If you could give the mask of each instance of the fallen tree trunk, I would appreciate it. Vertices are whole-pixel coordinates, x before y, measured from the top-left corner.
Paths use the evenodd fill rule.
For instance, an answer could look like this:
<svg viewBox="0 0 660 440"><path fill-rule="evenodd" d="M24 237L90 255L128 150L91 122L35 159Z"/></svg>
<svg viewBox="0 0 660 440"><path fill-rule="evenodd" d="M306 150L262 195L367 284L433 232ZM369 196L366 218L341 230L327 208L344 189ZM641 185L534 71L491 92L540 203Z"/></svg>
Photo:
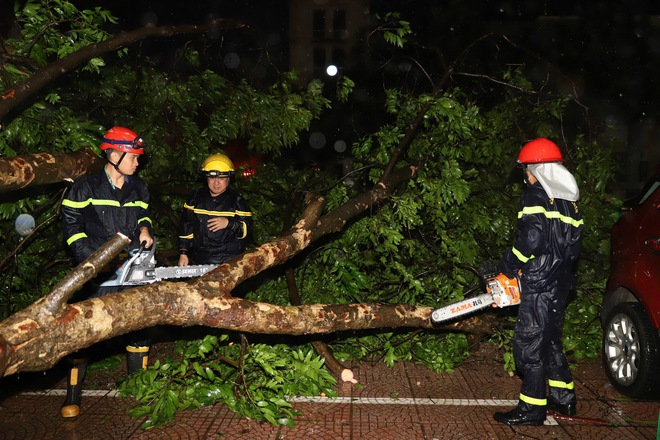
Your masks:
<svg viewBox="0 0 660 440"><path fill-rule="evenodd" d="M4 342L5 350L9 349L5 363L4 376L23 371L41 371L52 367L65 356L87 346L132 331L159 325L193 326L198 325L250 333L301 335L390 327L431 327L429 319L431 308L401 305L368 304L334 305L280 306L231 297L205 298L191 283L180 282L176 283L161 283L99 298L84 301L67 306L63 314L50 322L47 328L40 328L35 321L28 318L4 329L14 332Z"/></svg>

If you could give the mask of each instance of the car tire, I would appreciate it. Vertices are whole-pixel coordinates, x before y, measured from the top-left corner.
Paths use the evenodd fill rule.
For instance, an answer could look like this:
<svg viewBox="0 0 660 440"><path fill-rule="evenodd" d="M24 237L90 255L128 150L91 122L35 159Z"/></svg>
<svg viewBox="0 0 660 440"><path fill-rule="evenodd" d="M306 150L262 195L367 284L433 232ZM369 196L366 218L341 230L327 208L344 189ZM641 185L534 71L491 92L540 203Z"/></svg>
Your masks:
<svg viewBox="0 0 660 440"><path fill-rule="evenodd" d="M660 376L658 372L660 368L660 354L658 350L659 343L658 332L650 324L641 305L637 303L622 303L615 306L606 317L603 334L603 361L605 370L611 383L620 393L633 398L654 398L660 396Z"/></svg>

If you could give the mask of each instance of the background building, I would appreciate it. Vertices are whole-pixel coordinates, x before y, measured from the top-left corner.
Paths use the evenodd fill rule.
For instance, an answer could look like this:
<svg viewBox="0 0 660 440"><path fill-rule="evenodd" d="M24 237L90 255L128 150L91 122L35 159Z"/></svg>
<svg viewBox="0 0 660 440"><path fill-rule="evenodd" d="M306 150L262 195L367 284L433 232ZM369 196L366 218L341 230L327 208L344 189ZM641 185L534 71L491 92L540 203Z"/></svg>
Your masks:
<svg viewBox="0 0 660 440"><path fill-rule="evenodd" d="M340 70L354 68L356 60L351 56L352 49L359 43L360 31L366 28L369 23L369 0L289 0L289 68L297 72L301 80L308 80L314 77L321 77L325 74L328 66L333 65Z"/></svg>

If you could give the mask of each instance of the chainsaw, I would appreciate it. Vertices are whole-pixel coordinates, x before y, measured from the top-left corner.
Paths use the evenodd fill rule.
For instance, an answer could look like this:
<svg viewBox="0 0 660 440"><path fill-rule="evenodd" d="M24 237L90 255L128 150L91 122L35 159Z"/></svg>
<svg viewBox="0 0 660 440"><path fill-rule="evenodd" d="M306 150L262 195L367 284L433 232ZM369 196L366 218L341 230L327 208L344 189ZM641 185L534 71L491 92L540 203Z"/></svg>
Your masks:
<svg viewBox="0 0 660 440"><path fill-rule="evenodd" d="M115 286L131 286L148 284L167 279L185 278L202 276L218 266L219 265L198 265L184 266L156 267L155 254L156 243L155 240L150 249L146 250L143 242L138 249L135 249L129 253L129 258L115 271L114 276L100 285L106 287Z"/></svg>
<svg viewBox="0 0 660 440"><path fill-rule="evenodd" d="M520 293L519 280L518 276L510 278L501 273L493 277L486 278L485 283L485 287L486 293L462 300L434 310L431 315L431 319L432 323L439 323L453 320L457 318L491 306L494 307L506 307L516 305L520 303Z"/></svg>

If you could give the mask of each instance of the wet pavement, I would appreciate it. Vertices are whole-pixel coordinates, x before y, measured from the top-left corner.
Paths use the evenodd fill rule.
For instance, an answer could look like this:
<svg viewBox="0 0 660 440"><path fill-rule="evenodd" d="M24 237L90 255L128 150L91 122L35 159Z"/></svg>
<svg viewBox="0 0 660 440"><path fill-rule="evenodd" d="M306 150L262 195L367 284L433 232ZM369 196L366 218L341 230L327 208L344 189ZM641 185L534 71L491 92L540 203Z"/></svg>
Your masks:
<svg viewBox="0 0 660 440"><path fill-rule="evenodd" d="M141 420L135 420L127 414L134 402L132 398L118 397L110 384L100 389L85 391L80 416L74 420L63 420L58 414L64 398L63 369L58 379L42 380L36 388L31 378L39 375L25 375L19 380L8 378L0 380L0 439L273 439L380 439L560 439L657 439L660 401L635 401L620 395L608 382L599 360L580 360L573 369L578 399L578 416L585 419L570 420L548 417L544 426L532 427L510 427L496 423L492 418L493 412L507 410L515 405L519 391L520 381L503 370L500 356L490 348L471 355L455 372L438 374L411 363L399 363L392 368L379 364L360 363L353 368L358 383L344 382L336 385L341 397L333 399L323 397L291 399L292 406L304 414L297 417L295 427L276 426L239 417L220 404L199 409L179 412L173 422L162 428L141 430ZM88 379L92 385L104 382L97 377L96 381Z"/></svg>

